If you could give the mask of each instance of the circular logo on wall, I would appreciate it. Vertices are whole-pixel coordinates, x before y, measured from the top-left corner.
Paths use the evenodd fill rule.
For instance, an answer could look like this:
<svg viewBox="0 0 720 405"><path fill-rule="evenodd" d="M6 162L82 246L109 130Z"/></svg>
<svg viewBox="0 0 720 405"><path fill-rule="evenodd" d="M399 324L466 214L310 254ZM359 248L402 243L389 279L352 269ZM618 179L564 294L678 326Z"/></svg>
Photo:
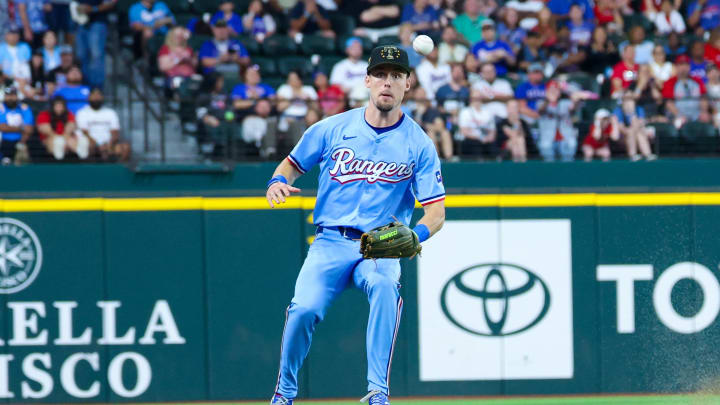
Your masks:
<svg viewBox="0 0 720 405"><path fill-rule="evenodd" d="M529 270L513 264L489 263L475 265L462 270L450 279L443 288L441 295L441 305L444 315L457 327L472 334L483 336L506 336L521 333L538 324L548 312L551 301L549 289L541 278Z"/></svg>
<svg viewBox="0 0 720 405"><path fill-rule="evenodd" d="M37 276L41 268L42 262L42 249L38 238L29 226L22 222L11 218L0 218L0 294L8 294L18 292L29 286Z"/></svg>

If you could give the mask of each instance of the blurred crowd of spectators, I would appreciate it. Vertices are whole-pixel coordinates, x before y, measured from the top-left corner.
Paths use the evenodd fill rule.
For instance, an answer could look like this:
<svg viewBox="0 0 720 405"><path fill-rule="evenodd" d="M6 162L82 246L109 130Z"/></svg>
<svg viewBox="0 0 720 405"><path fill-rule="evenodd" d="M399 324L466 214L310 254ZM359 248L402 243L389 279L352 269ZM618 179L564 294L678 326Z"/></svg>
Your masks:
<svg viewBox="0 0 720 405"><path fill-rule="evenodd" d="M115 6L117 0L82 0L75 2L52 0L0 0L0 76L0 158L3 164L14 162L19 164L35 160L75 161L80 160L103 161L127 161L130 153L130 145L120 139L118 115L111 109L104 106L105 51L108 28L108 14Z"/></svg>
<svg viewBox="0 0 720 405"><path fill-rule="evenodd" d="M537 156L544 160L603 159L623 155L632 160L656 159L659 132L681 133L685 128L707 129L714 137L720 118L720 0L265 0L161 1L125 1L118 29L127 33L134 56L152 74L162 76L165 95L176 104L185 129L197 136L203 155L214 156L239 146L243 155L272 159L286 154L308 126L325 117L368 103L364 80L369 50L376 45L396 45L409 52L412 86L404 100L403 111L422 124L443 159L474 158L521 161ZM92 89L102 89L105 76L104 52L108 26L107 14L116 8L118 0L82 0L70 7L65 0L0 0L0 30L7 30L0 54L5 84L22 99L55 101L64 97L67 120L80 118L81 108L99 111L86 103ZM48 154L61 148L48 140L63 135L65 152L86 156L84 134L92 154L103 144L79 125L49 126L33 122ZM111 135L103 134L110 155L126 160L130 149L119 140L116 116ZM419 34L431 35L437 47L427 56L417 54L412 48L412 41ZM30 130L18 125L11 127L20 143L32 137ZM0 132L9 132L6 112L0 114ZM2 155L10 149L3 134Z"/></svg>

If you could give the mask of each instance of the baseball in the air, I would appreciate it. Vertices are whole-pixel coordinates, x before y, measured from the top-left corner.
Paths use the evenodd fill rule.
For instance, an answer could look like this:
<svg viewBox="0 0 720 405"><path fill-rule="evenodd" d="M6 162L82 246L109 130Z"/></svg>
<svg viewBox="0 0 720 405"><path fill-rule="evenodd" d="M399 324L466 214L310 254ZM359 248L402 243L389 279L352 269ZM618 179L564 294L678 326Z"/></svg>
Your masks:
<svg viewBox="0 0 720 405"><path fill-rule="evenodd" d="M413 47L416 52L423 55L427 55L433 51L434 45L433 40L429 36L425 35L419 35L414 39L413 43Z"/></svg>

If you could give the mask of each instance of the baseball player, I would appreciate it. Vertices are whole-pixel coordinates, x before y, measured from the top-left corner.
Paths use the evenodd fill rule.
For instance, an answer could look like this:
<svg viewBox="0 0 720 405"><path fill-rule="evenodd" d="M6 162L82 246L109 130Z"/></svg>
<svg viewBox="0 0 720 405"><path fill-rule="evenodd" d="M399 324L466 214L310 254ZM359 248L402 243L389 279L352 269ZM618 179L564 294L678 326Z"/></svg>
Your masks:
<svg viewBox="0 0 720 405"><path fill-rule="evenodd" d="M412 255L420 251L420 243L442 228L445 216L444 200L445 195L439 158L432 142L417 123L402 113L400 108L404 93L410 89L408 56L405 51L394 46L380 46L372 50L364 82L370 93L370 101L367 107L354 109L325 119L308 128L288 157L279 164L268 184L266 197L271 208L285 202L287 197L300 191L291 184L315 165L320 164L319 185L314 213L316 235L296 281L295 292L287 311L281 349L279 376L271 404L292 405L297 393L297 375L309 350L314 329L323 318L329 305L348 286L355 286L367 294L370 306L367 330L368 393L363 399L374 405L388 405L391 360L402 309L402 300L399 294L400 262L394 258L364 259L371 256L366 245L369 231L392 220L393 216L405 225L410 222L416 198L424 208L424 215L412 230L399 223L393 224L405 229L417 246ZM386 241L397 235L396 229L377 239ZM364 250L361 254L361 237Z"/></svg>

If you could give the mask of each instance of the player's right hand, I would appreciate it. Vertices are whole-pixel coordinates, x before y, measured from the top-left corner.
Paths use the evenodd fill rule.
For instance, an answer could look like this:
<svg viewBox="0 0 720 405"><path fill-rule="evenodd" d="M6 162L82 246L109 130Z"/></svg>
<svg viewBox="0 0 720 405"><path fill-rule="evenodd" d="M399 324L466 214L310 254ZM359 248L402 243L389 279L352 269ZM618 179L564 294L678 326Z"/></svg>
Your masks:
<svg viewBox="0 0 720 405"><path fill-rule="evenodd" d="M297 193L301 191L300 189L284 183L280 182L274 182L268 189L266 194L266 198L271 208L275 208L275 204L281 204L286 202L286 197L289 197L291 193Z"/></svg>

